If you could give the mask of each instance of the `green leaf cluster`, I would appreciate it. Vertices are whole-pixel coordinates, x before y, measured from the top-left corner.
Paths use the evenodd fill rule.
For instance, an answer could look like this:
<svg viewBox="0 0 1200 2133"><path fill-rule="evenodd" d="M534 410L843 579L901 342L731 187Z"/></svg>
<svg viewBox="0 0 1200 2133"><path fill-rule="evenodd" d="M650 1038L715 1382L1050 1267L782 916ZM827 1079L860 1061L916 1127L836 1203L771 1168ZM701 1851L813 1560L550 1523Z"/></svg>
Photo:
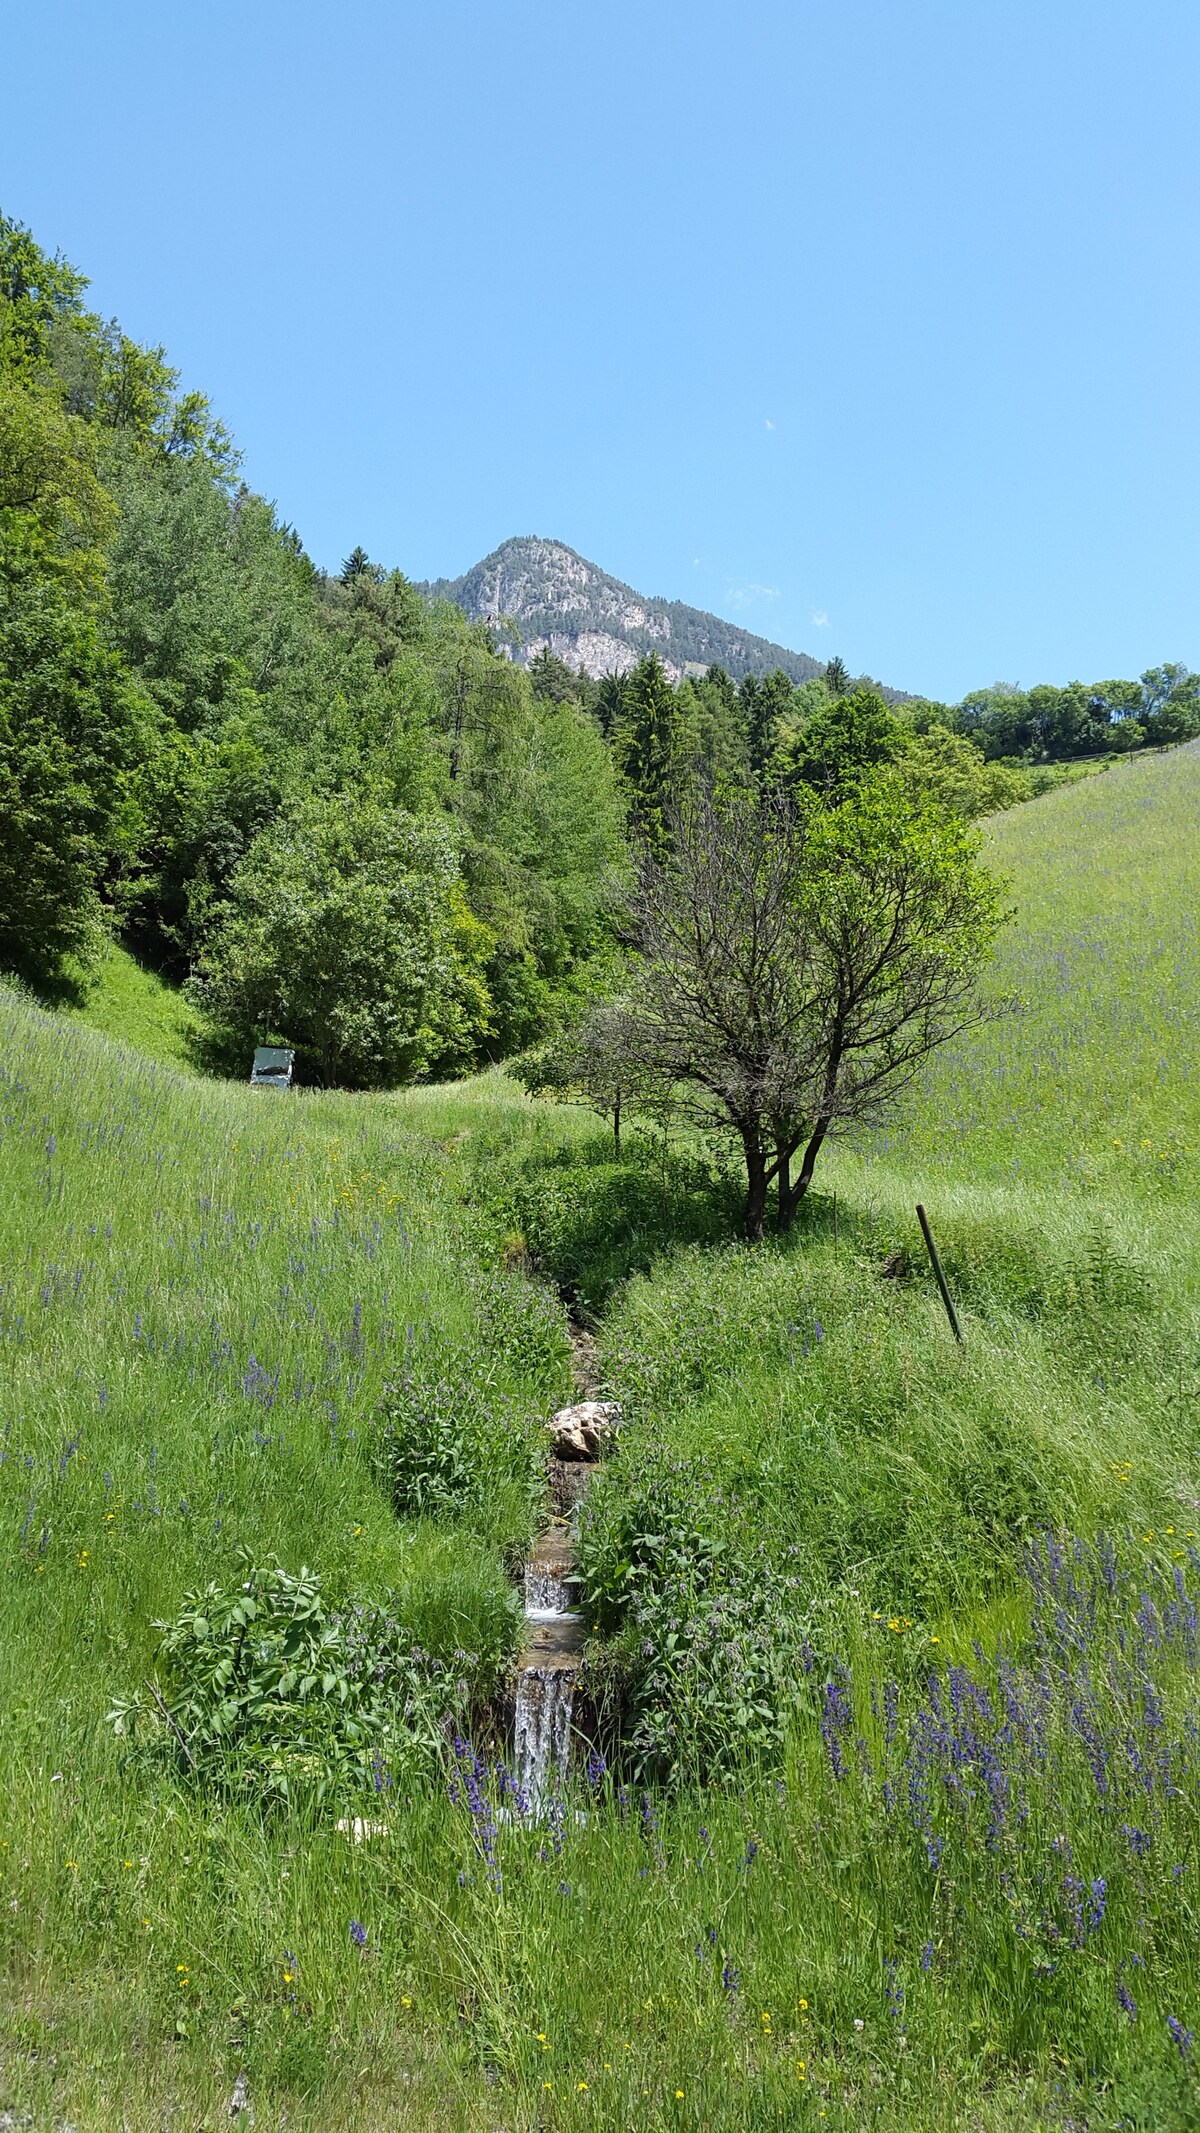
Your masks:
<svg viewBox="0 0 1200 2133"><path fill-rule="evenodd" d="M187 1594L174 1621L161 1624L157 1674L139 1695L115 1702L108 1721L138 1756L173 1769L183 1778L216 1790L257 1796L266 1804L314 1803L384 1790L436 1767L441 1749L441 1723L462 1695L452 1676L421 1651L394 1611L386 1604L331 1606L318 1577L306 1568L289 1575L274 1560L260 1565L244 1550L240 1582Z"/></svg>

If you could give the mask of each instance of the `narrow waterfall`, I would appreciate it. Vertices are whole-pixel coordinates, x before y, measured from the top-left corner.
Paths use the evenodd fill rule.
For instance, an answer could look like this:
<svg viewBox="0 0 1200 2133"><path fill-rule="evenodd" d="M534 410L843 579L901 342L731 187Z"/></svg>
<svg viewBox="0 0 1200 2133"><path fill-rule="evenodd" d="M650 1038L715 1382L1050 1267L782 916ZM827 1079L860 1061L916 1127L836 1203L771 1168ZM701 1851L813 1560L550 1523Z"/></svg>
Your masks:
<svg viewBox="0 0 1200 2133"><path fill-rule="evenodd" d="M552 1500L557 1515L537 1542L523 1572L526 1634L517 1677L514 1740L516 1779L525 1810L536 1816L565 1785L569 1771L573 1706L582 1660L587 1625L574 1603L577 1510L593 1472L602 1430L614 1423L619 1413L611 1403L588 1401L560 1411L554 1418L555 1454L549 1462Z"/></svg>
<svg viewBox="0 0 1200 2133"><path fill-rule="evenodd" d="M565 1782L569 1766L571 1717L578 1666L547 1668L525 1665L518 1680L515 1726L515 1750L517 1785L528 1812L536 1816Z"/></svg>
<svg viewBox="0 0 1200 2133"><path fill-rule="evenodd" d="M518 1789L530 1812L536 1814L566 1781L569 1764L573 1699L581 1661L585 1625L572 1603L570 1576L574 1551L571 1536L560 1528L544 1535L524 1572L526 1642L517 1683L514 1748Z"/></svg>

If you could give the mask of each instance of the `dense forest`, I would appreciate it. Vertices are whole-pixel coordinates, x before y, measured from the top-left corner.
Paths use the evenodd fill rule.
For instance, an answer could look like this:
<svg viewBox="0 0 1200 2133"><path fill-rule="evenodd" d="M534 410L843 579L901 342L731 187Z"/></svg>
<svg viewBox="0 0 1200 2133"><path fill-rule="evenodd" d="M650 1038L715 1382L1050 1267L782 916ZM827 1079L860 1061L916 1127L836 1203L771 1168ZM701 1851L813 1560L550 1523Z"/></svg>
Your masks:
<svg viewBox="0 0 1200 2133"><path fill-rule="evenodd" d="M781 671L735 683L719 668L673 687L653 653L627 675L591 682L546 652L526 672L496 650L486 628L355 550L337 575L316 568L293 529L240 479L238 451L201 392L184 391L162 348L143 348L87 307L85 278L16 223L0 218L0 964L46 997L80 986L111 931L198 1002L214 1059L244 1059L246 1042L274 1035L295 1043L307 1076L354 1087L453 1074L527 1047L557 1025L612 967L630 843L654 835L666 799L692 786L806 790L828 801L880 765L921 802L973 818L1032 795L1068 761L1178 741L1200 731L1200 682L1183 666L1152 668L1140 681L980 691L955 707L913 701L897 708L850 684L840 661L798 685Z"/></svg>

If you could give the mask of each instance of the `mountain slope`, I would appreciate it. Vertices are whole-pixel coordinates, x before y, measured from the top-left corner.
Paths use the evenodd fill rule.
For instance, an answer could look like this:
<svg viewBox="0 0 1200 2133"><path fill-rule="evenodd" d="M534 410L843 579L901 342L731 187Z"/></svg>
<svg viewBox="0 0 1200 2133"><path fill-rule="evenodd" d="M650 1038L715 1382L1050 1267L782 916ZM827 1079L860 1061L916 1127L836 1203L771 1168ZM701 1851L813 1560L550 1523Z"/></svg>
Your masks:
<svg viewBox="0 0 1200 2133"><path fill-rule="evenodd" d="M450 599L476 621L504 618L517 626L520 640L514 655L524 665L546 645L569 665L598 679L603 673L628 670L648 651L657 651L674 679L719 663L735 680L781 668L797 683L823 673L823 663L806 654L794 652L685 603L640 595L561 543L534 537L511 538L460 578L435 580L420 587L427 597Z"/></svg>

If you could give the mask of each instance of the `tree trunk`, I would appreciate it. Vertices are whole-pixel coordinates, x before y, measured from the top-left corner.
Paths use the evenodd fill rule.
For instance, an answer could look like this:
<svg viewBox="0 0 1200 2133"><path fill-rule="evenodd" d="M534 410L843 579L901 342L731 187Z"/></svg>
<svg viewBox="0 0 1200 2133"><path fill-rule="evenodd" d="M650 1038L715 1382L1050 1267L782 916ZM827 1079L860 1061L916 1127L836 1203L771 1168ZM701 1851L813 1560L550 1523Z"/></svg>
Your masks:
<svg viewBox="0 0 1200 2133"><path fill-rule="evenodd" d="M818 1122L804 1150L800 1172L792 1192L793 1208L806 1193L810 1184L817 1157L828 1132L831 1121L827 1118Z"/></svg>
<svg viewBox="0 0 1200 2133"><path fill-rule="evenodd" d="M612 1111L612 1117L614 1137L614 1160L619 1162L621 1153L621 1095L619 1090L615 1092Z"/></svg>
<svg viewBox="0 0 1200 2133"><path fill-rule="evenodd" d="M779 1234L785 1234L791 1227L795 1205L790 1182L790 1166L792 1149L777 1147L776 1163L777 1171L777 1211L776 1224Z"/></svg>
<svg viewBox="0 0 1200 2133"><path fill-rule="evenodd" d="M761 1145L756 1134L744 1131L742 1135L748 1182L745 1215L745 1231L749 1242L763 1241L766 1204L769 1177Z"/></svg>

